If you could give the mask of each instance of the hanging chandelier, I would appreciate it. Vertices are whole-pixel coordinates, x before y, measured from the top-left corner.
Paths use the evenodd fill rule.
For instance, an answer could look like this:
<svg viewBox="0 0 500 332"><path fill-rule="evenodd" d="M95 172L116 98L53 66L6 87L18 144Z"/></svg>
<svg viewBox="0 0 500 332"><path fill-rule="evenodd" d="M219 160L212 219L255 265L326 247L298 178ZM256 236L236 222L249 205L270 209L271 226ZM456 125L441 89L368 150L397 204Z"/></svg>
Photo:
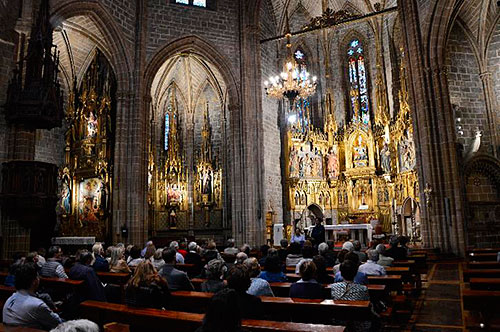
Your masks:
<svg viewBox="0 0 500 332"><path fill-rule="evenodd" d="M291 35L289 32L286 36L287 40L287 58L283 67L283 72L279 75L270 77L267 81L264 82L266 94L271 97L278 99L285 97L293 104L293 102L297 97L306 98L316 93L317 81L316 75L311 78L305 67L298 64L292 53Z"/></svg>

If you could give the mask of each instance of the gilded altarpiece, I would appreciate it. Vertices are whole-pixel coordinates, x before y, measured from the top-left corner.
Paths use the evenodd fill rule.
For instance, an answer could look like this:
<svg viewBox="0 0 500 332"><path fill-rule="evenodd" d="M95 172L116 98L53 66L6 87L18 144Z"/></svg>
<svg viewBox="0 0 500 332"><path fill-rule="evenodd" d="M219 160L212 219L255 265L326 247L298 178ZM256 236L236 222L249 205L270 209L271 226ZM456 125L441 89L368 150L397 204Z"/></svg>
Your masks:
<svg viewBox="0 0 500 332"><path fill-rule="evenodd" d="M210 229L221 229L223 224L222 220L223 212L223 189L222 168L219 162L219 158L213 153L212 131L209 104L203 109L203 122L199 138L193 140L200 142L199 148L195 145L190 145L185 141L195 132L182 125L180 110L176 93L176 88L172 85L169 101L164 114L161 118L163 122L161 132L162 148L158 149L157 138L153 134L150 146L148 173L148 196L150 220L153 224L154 236L160 236L166 232L176 232L184 235L199 231L203 232ZM156 133L158 124L153 120L151 132Z"/></svg>
<svg viewBox="0 0 500 332"><path fill-rule="evenodd" d="M389 114L385 86L381 71L381 59L378 59L375 87L377 109L370 109L369 91L361 41L355 39L350 42L347 52L348 58L347 72L349 87L348 102L346 108L346 123L339 128L336 122L331 94L327 93L323 99L326 112L324 129L314 128L308 119L309 110L304 108L305 119L299 118L297 122L289 126L286 143L287 188L292 222L288 227L287 232L289 236L293 227L306 228L311 225L308 215L312 212L311 206L319 206L328 223L338 224L347 223L368 223L374 220L378 220L384 231L400 233L400 219L408 216L402 216L402 206L409 200L413 201L412 208L418 209L419 199L418 176L415 169L416 161L415 150L406 83L406 73L403 58L400 68L401 89L399 93L399 109L392 118ZM412 235L407 233L416 241L419 237L419 220L414 220ZM413 212L412 219L419 213Z"/></svg>
<svg viewBox="0 0 500 332"><path fill-rule="evenodd" d="M60 200L57 207L59 218L59 233L63 236L94 236L101 241L109 238L110 232L113 166L114 131L116 80L109 63L100 52L96 51L94 58L83 78L79 89L75 80L74 87L69 96L66 117L67 125L65 151L65 162L60 171Z"/></svg>

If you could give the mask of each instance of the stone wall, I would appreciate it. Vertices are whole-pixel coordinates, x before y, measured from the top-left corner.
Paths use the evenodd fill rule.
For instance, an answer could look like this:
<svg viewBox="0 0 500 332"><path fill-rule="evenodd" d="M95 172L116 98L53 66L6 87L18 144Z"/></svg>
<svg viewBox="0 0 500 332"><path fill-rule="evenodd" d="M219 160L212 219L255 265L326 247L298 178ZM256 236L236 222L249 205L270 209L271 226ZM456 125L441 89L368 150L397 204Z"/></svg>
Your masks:
<svg viewBox="0 0 500 332"><path fill-rule="evenodd" d="M464 145L465 152L469 148L474 137L477 128L483 132L483 140L481 144L484 148L490 141L488 135L488 123L483 89L481 80L479 76L480 72L478 62L468 41L464 36L463 30L456 23L452 30L448 41L447 52L448 81L451 104L458 106L455 119L460 116L463 135L457 135L458 142Z"/></svg>
<svg viewBox="0 0 500 332"><path fill-rule="evenodd" d="M491 78L493 85L493 94L496 98L496 104L492 108L496 116L496 120L497 136L500 131L500 65L500 22L496 24L496 25L488 46L487 57L488 72L491 73ZM497 156L500 155L500 146L496 147L498 153Z"/></svg>

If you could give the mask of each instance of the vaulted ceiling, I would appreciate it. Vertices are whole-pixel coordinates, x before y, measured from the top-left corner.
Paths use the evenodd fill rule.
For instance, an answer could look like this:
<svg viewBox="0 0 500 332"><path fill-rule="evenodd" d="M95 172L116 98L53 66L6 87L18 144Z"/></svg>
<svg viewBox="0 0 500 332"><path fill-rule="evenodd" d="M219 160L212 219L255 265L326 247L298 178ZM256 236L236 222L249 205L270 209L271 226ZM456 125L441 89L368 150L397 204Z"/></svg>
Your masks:
<svg viewBox="0 0 500 332"><path fill-rule="evenodd" d="M323 1L326 7L336 11L348 9L361 14L366 14L374 11L375 4L380 3L384 9L385 8L396 4L396 0L270 0L273 8L276 20L281 31L282 31L286 13L288 13L289 17L293 17L293 14L298 10L304 10L308 19L322 15L323 9Z"/></svg>

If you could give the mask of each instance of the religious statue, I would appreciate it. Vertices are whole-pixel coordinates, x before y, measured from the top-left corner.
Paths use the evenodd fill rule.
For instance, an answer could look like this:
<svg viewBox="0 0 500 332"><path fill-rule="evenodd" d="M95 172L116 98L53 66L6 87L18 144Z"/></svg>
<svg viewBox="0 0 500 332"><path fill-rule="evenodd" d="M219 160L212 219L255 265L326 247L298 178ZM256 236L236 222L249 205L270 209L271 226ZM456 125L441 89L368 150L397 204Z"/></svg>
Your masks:
<svg viewBox="0 0 500 332"><path fill-rule="evenodd" d="M390 152L387 142L384 142L384 145L380 153L381 167L384 173L390 173L391 169L391 165Z"/></svg>
<svg viewBox="0 0 500 332"><path fill-rule="evenodd" d="M172 209L172 210L169 214L168 220L169 228L176 228L177 224L177 217L174 209Z"/></svg>
<svg viewBox="0 0 500 332"><path fill-rule="evenodd" d="M358 136L358 145L354 147L353 160L354 167L362 167L367 166L368 162L368 159L367 148L363 141L362 136Z"/></svg>
<svg viewBox="0 0 500 332"><path fill-rule="evenodd" d="M337 179L339 174L339 165L336 146L330 148L329 152L326 158L327 160L327 174L328 178L333 179Z"/></svg>
<svg viewBox="0 0 500 332"><path fill-rule="evenodd" d="M212 177L211 172L209 169L205 169L202 174L201 183L201 190L202 194L206 195L210 195L211 193L211 187Z"/></svg>
<svg viewBox="0 0 500 332"><path fill-rule="evenodd" d="M87 138L93 138L97 136L98 121L93 112L92 110L90 113L89 111L89 116L86 118L87 122Z"/></svg>
<svg viewBox="0 0 500 332"><path fill-rule="evenodd" d="M400 166L401 164L400 171L402 172L414 169L415 163L415 151L412 134L408 131L401 141L399 145L399 150Z"/></svg>
<svg viewBox="0 0 500 332"><path fill-rule="evenodd" d="M62 212L66 215L71 213L71 190L68 181L69 181L67 177L65 177L62 182L61 199L60 205Z"/></svg>
<svg viewBox="0 0 500 332"><path fill-rule="evenodd" d="M290 165L289 169L290 173L290 177L298 177L299 173L299 157L298 152L293 146L290 152Z"/></svg>
<svg viewBox="0 0 500 332"><path fill-rule="evenodd" d="M106 212L108 208L108 191L106 187L106 184L102 181L98 190L99 194L99 209L102 213L106 213Z"/></svg>

